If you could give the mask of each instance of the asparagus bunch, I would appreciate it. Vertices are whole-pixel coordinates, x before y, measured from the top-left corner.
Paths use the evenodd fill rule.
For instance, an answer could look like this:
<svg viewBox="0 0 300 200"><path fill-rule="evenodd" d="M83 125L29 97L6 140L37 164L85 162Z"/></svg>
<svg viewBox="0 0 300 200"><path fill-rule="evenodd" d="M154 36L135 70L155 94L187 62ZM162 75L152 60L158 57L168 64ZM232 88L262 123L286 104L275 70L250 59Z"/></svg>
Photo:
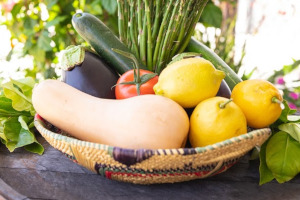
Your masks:
<svg viewBox="0 0 300 200"><path fill-rule="evenodd" d="M130 48L137 58L138 58L147 66L149 70L158 73L169 63L173 56L184 51L193 33L195 27L208 0L117 0L118 4L118 18L119 34L120 40Z"/></svg>

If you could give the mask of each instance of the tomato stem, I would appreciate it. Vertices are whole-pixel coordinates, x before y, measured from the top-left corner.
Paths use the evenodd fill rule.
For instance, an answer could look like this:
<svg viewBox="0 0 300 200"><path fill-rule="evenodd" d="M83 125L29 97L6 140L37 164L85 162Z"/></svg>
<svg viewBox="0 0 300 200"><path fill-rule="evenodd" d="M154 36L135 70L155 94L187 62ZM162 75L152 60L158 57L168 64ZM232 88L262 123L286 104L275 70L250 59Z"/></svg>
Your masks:
<svg viewBox="0 0 300 200"><path fill-rule="evenodd" d="M224 102L219 104L219 107L222 109L224 109L228 103L229 103L233 100L232 99L228 99L228 100Z"/></svg>
<svg viewBox="0 0 300 200"><path fill-rule="evenodd" d="M140 95L140 88L142 84L146 82L158 74L154 73L152 74L154 75L147 76L144 74L141 78L140 73L140 71L138 61L135 56L135 55L132 54L118 49L112 48L112 50L119 54L124 56L130 59L134 62L133 66L134 80L133 82L124 82L119 84L135 84L137 89L137 95Z"/></svg>

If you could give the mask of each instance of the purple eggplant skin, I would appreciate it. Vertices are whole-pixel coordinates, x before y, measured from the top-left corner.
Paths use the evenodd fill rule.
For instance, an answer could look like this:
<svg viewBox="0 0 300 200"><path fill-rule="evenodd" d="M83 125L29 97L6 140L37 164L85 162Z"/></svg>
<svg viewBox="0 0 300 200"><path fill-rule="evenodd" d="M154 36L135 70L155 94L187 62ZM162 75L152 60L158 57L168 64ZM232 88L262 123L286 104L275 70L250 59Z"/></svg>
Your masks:
<svg viewBox="0 0 300 200"><path fill-rule="evenodd" d="M224 97L229 99L231 96L231 91L228 85L225 81L226 80L222 80L221 84L216 96Z"/></svg>
<svg viewBox="0 0 300 200"><path fill-rule="evenodd" d="M86 51L84 60L82 64L76 66L69 71L62 70L62 81L75 88L83 92L95 97L109 99L115 99L115 91L113 86L116 84L119 77L119 75L112 69L103 61L102 61L100 57L94 53Z"/></svg>

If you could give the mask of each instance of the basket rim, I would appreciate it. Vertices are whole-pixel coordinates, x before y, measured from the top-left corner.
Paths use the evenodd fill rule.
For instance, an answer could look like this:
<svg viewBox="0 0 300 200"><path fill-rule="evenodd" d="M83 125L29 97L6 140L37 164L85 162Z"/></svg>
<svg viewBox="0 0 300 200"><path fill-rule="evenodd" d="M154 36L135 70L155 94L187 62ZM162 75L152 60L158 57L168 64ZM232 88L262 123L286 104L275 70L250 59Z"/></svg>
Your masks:
<svg viewBox="0 0 300 200"><path fill-rule="evenodd" d="M175 151L179 151L190 152L187 154L203 153L207 151L210 151L218 149L231 144L233 143L240 142L243 140L251 139L256 136L264 135L268 135L268 138L271 134L271 129L269 128L256 129L246 133L229 139L213 144L202 147L194 147L196 148L190 147L177 148L167 149L146 149L142 148L138 149L125 148L121 147L98 143L93 142L85 141L69 136L63 135L59 133L54 132L46 128L46 126L45 122L49 123L38 114L36 114L34 120L34 125L44 138L43 134L46 134L53 138L57 140L65 141L69 143L73 143L84 147L92 147L98 149L109 149L118 148L122 150L129 151L151 151L160 152L171 151L169 152Z"/></svg>

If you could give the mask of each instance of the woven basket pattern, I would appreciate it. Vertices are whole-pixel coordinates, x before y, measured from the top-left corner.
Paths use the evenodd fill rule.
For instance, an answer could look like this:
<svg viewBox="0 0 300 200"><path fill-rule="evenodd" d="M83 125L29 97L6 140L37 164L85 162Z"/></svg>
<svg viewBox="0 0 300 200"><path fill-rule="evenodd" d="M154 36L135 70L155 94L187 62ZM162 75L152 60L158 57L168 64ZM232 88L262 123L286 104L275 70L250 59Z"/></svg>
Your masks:
<svg viewBox="0 0 300 200"><path fill-rule="evenodd" d="M37 115L34 122L37 129L41 134L49 143L49 144L63 153L75 162L94 172L111 179L115 180L140 184L169 183L187 181L195 179L205 178L225 171L237 162L239 158L244 155L255 146L261 146L267 140L271 133L270 128L255 130L237 137L232 138L228 140L204 147L194 148L166 149L150 150L152 149L127 149L100 144L83 141L73 138L44 120Z"/></svg>

